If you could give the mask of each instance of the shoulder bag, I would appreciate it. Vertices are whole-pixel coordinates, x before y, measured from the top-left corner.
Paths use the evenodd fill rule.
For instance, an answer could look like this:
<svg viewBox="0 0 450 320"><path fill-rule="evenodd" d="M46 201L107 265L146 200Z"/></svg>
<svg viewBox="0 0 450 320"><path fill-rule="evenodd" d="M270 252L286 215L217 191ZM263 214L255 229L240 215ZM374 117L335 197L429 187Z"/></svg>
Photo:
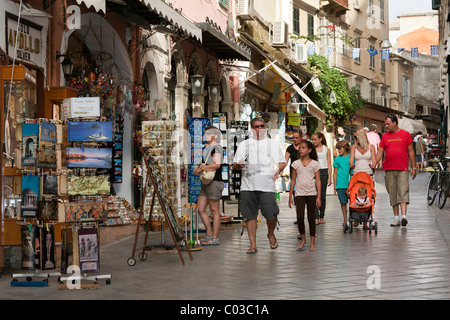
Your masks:
<svg viewBox="0 0 450 320"><path fill-rule="evenodd" d="M207 170L209 171L202 170L200 176L200 180L203 185L209 185L213 180L215 176L216 170ZM211 155L212 149L211 149L205 162L203 165L206 165L207 161Z"/></svg>

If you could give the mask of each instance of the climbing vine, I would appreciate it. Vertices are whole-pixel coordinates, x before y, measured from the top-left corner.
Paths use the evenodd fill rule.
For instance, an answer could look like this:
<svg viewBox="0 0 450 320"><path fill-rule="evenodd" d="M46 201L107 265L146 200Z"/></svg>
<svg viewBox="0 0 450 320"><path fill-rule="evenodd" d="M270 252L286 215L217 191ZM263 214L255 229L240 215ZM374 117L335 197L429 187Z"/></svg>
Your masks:
<svg viewBox="0 0 450 320"><path fill-rule="evenodd" d="M315 102L327 115L325 126L338 126L343 125L346 121L350 120L357 110L361 110L367 102L361 95L360 91L355 87L349 88L346 77L338 70L329 66L328 61L325 57L317 55L311 55L308 59L308 67L310 71L319 77L328 86L322 86L322 89L316 92L313 90L312 86L307 86L308 94ZM336 102L333 104L330 100L330 95L333 91L336 97Z"/></svg>

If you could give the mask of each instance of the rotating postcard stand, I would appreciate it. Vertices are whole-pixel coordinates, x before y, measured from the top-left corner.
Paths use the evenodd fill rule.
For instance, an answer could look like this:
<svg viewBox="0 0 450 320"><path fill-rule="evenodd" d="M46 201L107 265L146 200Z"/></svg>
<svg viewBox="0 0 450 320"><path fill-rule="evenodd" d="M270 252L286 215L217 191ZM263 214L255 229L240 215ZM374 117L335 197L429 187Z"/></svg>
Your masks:
<svg viewBox="0 0 450 320"><path fill-rule="evenodd" d="M135 255L137 250L137 246L140 224L140 222L143 216L143 211L145 199L145 195L147 194L147 188L150 179L153 187L153 193L148 222L151 221L152 217L155 196L157 197L164 215L166 223L168 223L169 229L181 261L184 266L185 263L179 246L179 242L183 242L191 260L193 259L189 246L181 229L177 222L175 215L166 198L165 186L160 175L154 174L159 172L155 165L153 157L147 157L142 147L138 146L139 149L142 155L147 169L147 173L143 192L144 196L141 201L142 202L137 225L136 230L134 243L131 257L127 261L128 266L134 266L136 263ZM150 228L149 224L146 229L144 244L138 256L143 261L147 259L147 255L146 250L152 252L152 246L147 246L148 234ZM162 227L161 233L164 234L164 227Z"/></svg>

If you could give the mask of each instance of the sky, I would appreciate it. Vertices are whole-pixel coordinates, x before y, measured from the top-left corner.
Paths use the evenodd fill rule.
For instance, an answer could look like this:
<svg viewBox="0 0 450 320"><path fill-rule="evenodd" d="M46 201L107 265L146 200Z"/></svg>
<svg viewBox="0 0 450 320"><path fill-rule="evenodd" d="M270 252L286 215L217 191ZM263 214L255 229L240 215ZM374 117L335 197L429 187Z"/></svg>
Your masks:
<svg viewBox="0 0 450 320"><path fill-rule="evenodd" d="M432 0L389 0L389 21L398 20L397 15L407 13L411 13L431 10L431 6Z"/></svg>

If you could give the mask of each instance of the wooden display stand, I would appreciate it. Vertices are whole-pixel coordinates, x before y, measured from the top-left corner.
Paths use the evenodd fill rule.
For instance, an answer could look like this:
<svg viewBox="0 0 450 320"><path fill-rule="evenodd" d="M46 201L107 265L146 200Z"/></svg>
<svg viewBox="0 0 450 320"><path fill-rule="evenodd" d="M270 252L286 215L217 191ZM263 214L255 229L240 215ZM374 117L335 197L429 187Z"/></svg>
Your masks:
<svg viewBox="0 0 450 320"><path fill-rule="evenodd" d="M170 232L181 261L184 266L185 263L179 246L179 242L184 242L185 248L187 249L190 259L193 260L191 252L183 233L179 234L175 230L178 226L175 217L170 217L165 205L166 201L161 194L162 185L158 185L153 174L152 166L146 156L144 151L140 145L138 147L143 157L147 170L146 181L145 179L143 194L147 195L147 187L150 179L153 186L153 193L149 217L149 221L151 221L155 197L157 197L161 206L165 219L168 223ZM143 216L143 212L145 197L145 195L140 202L142 202L136 230L133 248L131 257L127 259L128 266L134 266L136 263L135 255L137 250L137 244L141 220ZM148 234L150 228L150 224L146 229L144 244L138 257L143 261L146 260L147 256L146 249L150 248L150 253L152 248L147 246ZM160 232L164 233L164 229Z"/></svg>

